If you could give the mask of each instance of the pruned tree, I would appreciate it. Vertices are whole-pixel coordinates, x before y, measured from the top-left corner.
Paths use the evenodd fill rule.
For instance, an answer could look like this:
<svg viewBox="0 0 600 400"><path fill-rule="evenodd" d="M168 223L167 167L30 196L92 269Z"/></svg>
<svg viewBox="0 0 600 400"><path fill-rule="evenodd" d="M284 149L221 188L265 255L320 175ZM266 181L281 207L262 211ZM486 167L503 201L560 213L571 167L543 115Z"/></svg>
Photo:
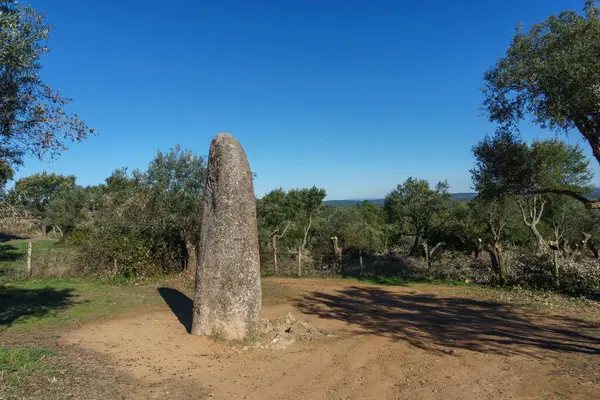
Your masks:
<svg viewBox="0 0 600 400"><path fill-rule="evenodd" d="M289 203L293 210L295 215L294 222L297 228L300 232L300 238L298 248L298 275L302 275L302 258L308 246L311 231L315 217L319 210L326 195L326 191L313 186L312 188L298 189L293 189L288 192Z"/></svg>
<svg viewBox="0 0 600 400"><path fill-rule="evenodd" d="M279 240L284 239L290 228L295 217L295 210L290 201L286 192L281 187L270 192L257 201L257 209L259 225L259 229L265 229L268 233L270 246L273 253L274 271L275 275L279 273L278 255L279 247Z"/></svg>
<svg viewBox="0 0 600 400"><path fill-rule="evenodd" d="M471 206L476 218L487 227L490 240L482 243L484 249L489 253L492 270L495 281L501 285L505 283L507 273L503 253L503 242L510 219L511 210L506 197L489 200L483 197L478 197L472 201Z"/></svg>
<svg viewBox="0 0 600 400"><path fill-rule="evenodd" d="M497 122L505 130L516 132L520 121L528 117L543 128L565 132L576 128L590 146L594 156L600 164L600 60L600 8L596 0L586 0L583 15L573 11L565 11L549 17L544 21L531 27L526 33L520 24L505 55L485 73L484 108L491 121ZM591 208L600 208L600 201L592 200L580 193L567 188L538 188L537 190L570 196Z"/></svg>

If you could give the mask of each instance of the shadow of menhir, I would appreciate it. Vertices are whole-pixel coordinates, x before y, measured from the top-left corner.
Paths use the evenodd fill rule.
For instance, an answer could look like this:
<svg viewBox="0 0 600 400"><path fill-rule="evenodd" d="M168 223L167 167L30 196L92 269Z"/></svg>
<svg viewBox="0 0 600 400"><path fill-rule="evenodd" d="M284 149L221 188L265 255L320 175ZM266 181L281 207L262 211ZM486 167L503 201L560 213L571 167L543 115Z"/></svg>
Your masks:
<svg viewBox="0 0 600 400"><path fill-rule="evenodd" d="M406 342L416 347L447 354L449 347L502 355L525 354L535 357L542 350L564 353L600 354L600 324L573 318L538 315L525 311L512 310L506 305L464 298L449 298L426 294L396 293L374 287L359 287L355 286L334 292L314 292L298 299L296 305L303 313L317 316L321 318L338 320L357 326L353 333L379 335ZM585 330L593 333L584 334Z"/></svg>
<svg viewBox="0 0 600 400"><path fill-rule="evenodd" d="M28 289L9 286L0 286L0 327L6 328L11 326L16 319L25 319L31 317L42 317L67 308L76 304L75 297L73 293L73 289L56 289L52 288Z"/></svg>
<svg viewBox="0 0 600 400"><path fill-rule="evenodd" d="M162 298L184 327L188 333L191 333L193 306L193 301L188 296L176 289L162 287L157 289Z"/></svg>

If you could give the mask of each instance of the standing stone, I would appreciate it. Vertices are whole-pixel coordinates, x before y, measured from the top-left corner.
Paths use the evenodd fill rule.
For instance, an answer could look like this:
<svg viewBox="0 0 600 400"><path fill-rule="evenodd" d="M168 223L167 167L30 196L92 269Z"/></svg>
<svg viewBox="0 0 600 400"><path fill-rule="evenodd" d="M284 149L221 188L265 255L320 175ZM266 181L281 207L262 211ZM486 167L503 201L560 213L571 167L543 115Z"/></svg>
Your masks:
<svg viewBox="0 0 600 400"><path fill-rule="evenodd" d="M208 166L208 176L205 191L205 203L202 226L200 250L196 274L192 334L221 337L230 340L238 340L257 337L260 329L261 296L258 233L255 199L252 176L246 154L238 141L230 134L222 133L213 138L210 148Z"/></svg>

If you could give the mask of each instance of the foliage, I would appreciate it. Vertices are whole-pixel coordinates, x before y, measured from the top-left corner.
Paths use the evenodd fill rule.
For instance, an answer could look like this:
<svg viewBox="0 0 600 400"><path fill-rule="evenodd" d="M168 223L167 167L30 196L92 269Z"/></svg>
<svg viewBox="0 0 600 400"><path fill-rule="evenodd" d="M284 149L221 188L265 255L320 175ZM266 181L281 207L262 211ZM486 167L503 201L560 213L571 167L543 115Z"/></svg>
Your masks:
<svg viewBox="0 0 600 400"><path fill-rule="evenodd" d="M551 194L562 194L563 190L576 197L590 190L592 174L588 161L580 148L557 140L536 140L529 146L517 136L507 131L499 130L493 138L487 137L472 149L476 160L476 165L472 172L473 185L483 199L493 199L510 197L516 200L524 225L529 228L535 239L537 251L545 249L545 241L538 227L544 215L548 210L546 206Z"/></svg>
<svg viewBox="0 0 600 400"><path fill-rule="evenodd" d="M76 178L73 176L65 176L54 174L49 174L45 172L32 175L18 180L15 184L14 188L9 195L9 199L18 204L23 205L33 210L37 211L43 215L47 205L55 194L61 190L74 187Z"/></svg>
<svg viewBox="0 0 600 400"><path fill-rule="evenodd" d="M482 197L493 198L501 196L532 194L541 193L548 189L565 189L572 190L578 193L583 193L590 190L592 175L588 160L579 146L567 144L556 139L535 141L529 146L517 135L504 130L500 130L492 137L487 136L473 148L475 159L475 168L471 170L474 187Z"/></svg>
<svg viewBox="0 0 600 400"><path fill-rule="evenodd" d="M94 132L75 114L69 114L65 108L71 100L62 96L59 92L42 81L40 74L41 65L40 60L41 56L50 52L47 43L52 27L45 23L45 15L39 13L29 6L21 6L14 1L2 0L0 4L0 161L0 186L4 186L7 180L12 176L13 166L22 164L25 154L33 154L41 159L45 154L56 155L66 149L66 141L81 141Z"/></svg>
<svg viewBox="0 0 600 400"><path fill-rule="evenodd" d="M130 175L125 168L114 171L104 185L86 188L74 187L62 191L49 203L47 220L58 226L68 236L67 243L80 247L84 256L83 265L94 265L98 268L116 268L124 273L136 275L145 275L168 271L177 271L193 266L195 262L196 245L199 240L202 219L206 173L206 162L203 158L176 146L167 153L158 152L146 171L133 171Z"/></svg>
<svg viewBox="0 0 600 400"><path fill-rule="evenodd" d="M448 191L448 182L439 182L432 191L427 181L410 177L386 196L384 206L389 222L395 225L401 234L414 236L413 246L410 251L410 255L416 255L423 236L428 234L437 225L443 224L446 220L451 201L451 196Z"/></svg>
<svg viewBox="0 0 600 400"><path fill-rule="evenodd" d="M8 194L7 199L14 204L22 206L35 217L39 218L42 231L42 234L46 235L47 215L47 207L51 200L60 193L68 191L75 187L75 176L65 176L54 174L49 174L45 172L36 174L20 179L16 182L14 187Z"/></svg>
<svg viewBox="0 0 600 400"><path fill-rule="evenodd" d="M520 120L528 116L541 127L561 131L576 128L589 143L596 158L600 163L600 85L600 71L597 67L600 63L600 9L595 0L586 0L583 14L579 14L575 11L564 11L557 15L550 16L542 22L534 25L526 33L520 25L504 57L500 58L494 66L485 73L484 106L491 120L508 129L516 129Z"/></svg>

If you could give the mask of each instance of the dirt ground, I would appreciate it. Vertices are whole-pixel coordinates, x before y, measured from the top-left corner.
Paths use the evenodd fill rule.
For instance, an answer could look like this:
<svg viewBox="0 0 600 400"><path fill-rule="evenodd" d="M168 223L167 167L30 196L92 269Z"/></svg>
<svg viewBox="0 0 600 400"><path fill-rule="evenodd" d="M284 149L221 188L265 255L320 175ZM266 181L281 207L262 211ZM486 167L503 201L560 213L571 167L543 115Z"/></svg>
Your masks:
<svg viewBox="0 0 600 400"><path fill-rule="evenodd" d="M478 399L600 399L600 321L549 312L533 311L471 299L449 290L434 294L410 287L383 287L338 280L272 278L268 281L282 288L279 301L263 305L263 318L280 318L289 314L335 336L313 342L297 342L283 349L246 347L242 343L232 344L189 335L192 300L185 294L172 288L159 288L166 305L148 313L133 313L114 319L88 324L69 332L60 339L63 346L101 357L128 383L120 389L128 399Z"/></svg>

